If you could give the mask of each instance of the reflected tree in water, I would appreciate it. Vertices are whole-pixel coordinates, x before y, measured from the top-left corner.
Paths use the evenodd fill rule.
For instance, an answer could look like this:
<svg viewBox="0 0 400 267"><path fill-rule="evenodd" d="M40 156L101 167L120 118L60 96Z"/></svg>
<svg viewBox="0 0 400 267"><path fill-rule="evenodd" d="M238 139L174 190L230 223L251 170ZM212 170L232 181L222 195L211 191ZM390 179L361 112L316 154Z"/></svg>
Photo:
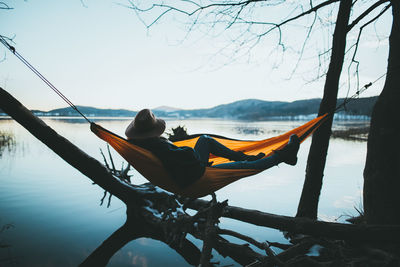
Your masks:
<svg viewBox="0 0 400 267"><path fill-rule="evenodd" d="M8 242L4 241L2 236L4 232L15 227L14 226L13 224L8 223L3 225L0 224L0 266L5 266L3 265L12 266L16 265L16 258L12 256L11 252L10 250L11 246Z"/></svg>

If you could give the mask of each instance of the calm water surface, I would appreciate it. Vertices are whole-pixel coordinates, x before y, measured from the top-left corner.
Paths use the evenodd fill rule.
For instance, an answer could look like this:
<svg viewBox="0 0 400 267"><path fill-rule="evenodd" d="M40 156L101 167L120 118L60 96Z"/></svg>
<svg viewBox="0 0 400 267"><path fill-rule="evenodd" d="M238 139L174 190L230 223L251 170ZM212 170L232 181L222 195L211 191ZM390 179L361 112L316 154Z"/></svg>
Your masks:
<svg viewBox="0 0 400 267"><path fill-rule="evenodd" d="M17 145L10 151L4 151L0 159L0 228L7 223L13 224L13 228L0 233L0 245L7 244L9 248L0 248L0 266L76 266L81 262L113 232L125 222L125 205L114 197L109 208L99 205L104 190L95 185L87 178L70 166L18 124L11 120L2 119L0 123L0 131L13 132ZM294 216L304 181L305 166L310 142L310 138L300 147L298 164L293 167L282 164L259 174L236 182L217 192L217 198L221 201L229 198L229 204L284 215ZM330 145L319 207L319 219L332 221L345 214L356 214L354 206L359 207L362 193L362 174L366 153L366 142L356 142L333 139ZM186 120L184 121L167 121L167 129L180 125L186 126L190 134L199 133L213 133L241 139L260 139L276 135L305 123L300 121L243 122L219 120ZM173 250L163 243L149 239L142 238L129 243L112 258L109 266L187 266L186 262ZM100 148L106 150L106 144L91 133L88 124L76 119L55 119L45 118L45 122L87 153L101 161ZM238 231L250 235L259 241L270 241L287 242L279 231L258 227L228 219L222 219L221 227ZM104 119L98 123L122 136L130 120L114 119ZM235 264L230 258L225 259L215 253L215 259L224 264ZM142 183L147 181L133 170L133 182ZM344 128L357 122L350 123L336 123L335 127ZM123 159L113 153L117 166L121 166ZM192 240L200 247L202 243ZM238 243L244 242L232 239Z"/></svg>

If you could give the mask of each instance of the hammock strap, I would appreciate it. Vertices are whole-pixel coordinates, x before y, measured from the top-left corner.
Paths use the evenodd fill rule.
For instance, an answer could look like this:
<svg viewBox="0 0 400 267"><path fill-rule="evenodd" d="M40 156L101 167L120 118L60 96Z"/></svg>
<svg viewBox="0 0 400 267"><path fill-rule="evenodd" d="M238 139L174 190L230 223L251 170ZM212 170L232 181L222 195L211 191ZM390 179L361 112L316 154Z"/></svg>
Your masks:
<svg viewBox="0 0 400 267"><path fill-rule="evenodd" d="M330 114L328 113L324 115L326 116L320 120L314 125L308 129L305 133L298 137L301 143L303 141L311 134L321 125L329 118Z"/></svg>

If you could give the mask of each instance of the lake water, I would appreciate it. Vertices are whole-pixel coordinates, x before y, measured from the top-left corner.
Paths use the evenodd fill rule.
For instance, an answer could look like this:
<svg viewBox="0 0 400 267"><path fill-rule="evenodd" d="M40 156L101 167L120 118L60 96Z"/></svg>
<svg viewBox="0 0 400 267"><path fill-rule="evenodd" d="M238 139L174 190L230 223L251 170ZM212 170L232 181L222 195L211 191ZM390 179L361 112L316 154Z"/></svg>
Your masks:
<svg viewBox="0 0 400 267"><path fill-rule="evenodd" d="M0 233L0 246L6 244L10 247L0 249L0 266L76 266L81 262L113 232L125 222L125 205L114 197L109 208L99 205L104 191L65 162L18 124L11 119L1 119L0 130L14 134L16 144L13 149L3 151L0 160L0 228L10 222L14 227ZM243 179L228 186L217 192L217 197L220 201L228 199L230 205L284 215L295 216L303 184L306 161L311 139L309 137L300 147L298 164L294 167L283 164L251 177ZM332 221L340 217L340 222L346 218L340 215L356 215L355 207L360 207L363 183L362 175L366 154L366 142L358 142L332 139L330 145L319 206L319 219ZM173 126L184 125L190 134L199 133L212 133L240 139L261 139L273 136L301 125L305 121L284 121L248 122L217 120L193 120L175 121L169 120L167 124L167 133ZM154 240L142 238L131 242L114 255L108 266L188 266L185 260L165 244ZM87 153L101 161L100 148L106 151L106 144L90 132L88 124L79 119L58 119L44 118L45 122ZM228 219L221 219L221 227L238 231L251 236L259 241L287 242L279 231L255 226ZM121 135L130 121L122 119L103 119L99 124ZM361 125L367 122L335 122L335 128L344 128L357 124ZM229 258L224 259L214 252L215 260L220 261L221 265L236 264ZM133 183L142 183L147 181L133 170ZM122 160L117 154L113 153L117 166L121 166ZM195 245L201 246L201 242L195 241ZM241 244L240 240L229 239Z"/></svg>

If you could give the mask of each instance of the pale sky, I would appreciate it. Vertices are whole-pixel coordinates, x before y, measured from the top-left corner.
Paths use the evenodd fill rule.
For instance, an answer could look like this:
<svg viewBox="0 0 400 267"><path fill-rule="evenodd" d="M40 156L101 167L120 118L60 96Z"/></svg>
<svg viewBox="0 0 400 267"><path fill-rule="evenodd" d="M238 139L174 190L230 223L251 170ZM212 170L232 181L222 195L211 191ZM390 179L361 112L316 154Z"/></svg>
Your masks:
<svg viewBox="0 0 400 267"><path fill-rule="evenodd" d="M296 63L294 54L288 52L282 57L271 52L274 46L273 38L260 42L256 48L251 51L251 59L226 64L229 60L218 51L229 42L224 34L217 38L206 37L195 31L183 42L186 30L181 22L184 18L166 18L147 31L133 11L118 4L129 4L126 0L110 1L85 0L85 8L79 0L66 0L52 1L48 0L6 1L14 10L0 10L0 34L14 38L16 50L20 53L75 104L105 108L121 108L133 110L163 106L169 106L186 109L205 108L249 98L285 101L322 97L324 78L317 82L307 83L307 79L314 75L311 61L306 58L295 76L288 80L289 74ZM0 46L0 58L6 57L0 64L0 86L8 91L30 109L48 110L67 106L64 102L9 52ZM389 11L386 16L366 30L360 46L360 81L362 85L374 80L386 71L387 53L387 35L390 30L391 20ZM366 92L363 96L378 95L382 88L383 79ZM345 96L347 92L346 78L344 73L339 96ZM327 41L322 37L315 37L316 43ZM290 36L299 37L293 29L289 29ZM278 59L278 68L273 67ZM349 37L356 38L356 32Z"/></svg>

